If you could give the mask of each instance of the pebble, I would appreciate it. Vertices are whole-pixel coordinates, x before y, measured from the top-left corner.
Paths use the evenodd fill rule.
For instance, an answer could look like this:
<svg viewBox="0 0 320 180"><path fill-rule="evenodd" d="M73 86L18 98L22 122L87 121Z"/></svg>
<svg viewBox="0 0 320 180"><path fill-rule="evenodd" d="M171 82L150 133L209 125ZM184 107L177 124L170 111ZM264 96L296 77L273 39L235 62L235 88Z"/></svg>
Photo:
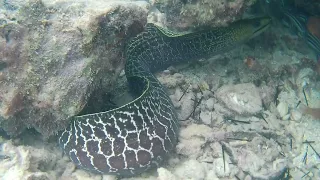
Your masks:
<svg viewBox="0 0 320 180"><path fill-rule="evenodd" d="M288 104L284 102L280 102L277 107L277 109L279 113L279 114L281 117L281 118L285 117L288 113L289 109L288 108Z"/></svg>
<svg viewBox="0 0 320 180"><path fill-rule="evenodd" d="M290 114L290 118L291 120L300 121L302 117L302 116L301 112L300 112L296 110L292 111Z"/></svg>

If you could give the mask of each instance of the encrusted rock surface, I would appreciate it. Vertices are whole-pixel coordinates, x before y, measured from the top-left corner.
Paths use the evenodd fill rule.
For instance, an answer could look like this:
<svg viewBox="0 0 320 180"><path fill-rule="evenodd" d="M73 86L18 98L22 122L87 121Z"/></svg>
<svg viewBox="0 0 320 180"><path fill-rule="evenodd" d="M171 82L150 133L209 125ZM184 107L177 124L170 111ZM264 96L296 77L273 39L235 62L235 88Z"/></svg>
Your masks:
<svg viewBox="0 0 320 180"><path fill-rule="evenodd" d="M165 14L166 18L167 25L179 29L184 29L188 27L195 26L207 25L218 26L225 25L238 19L239 19L244 12L246 8L252 5L256 0L236 0L232 1L226 0L167 0L153 0L153 4L158 7L159 10Z"/></svg>
<svg viewBox="0 0 320 180"><path fill-rule="evenodd" d="M45 179L43 180L55 179L60 176L59 171L62 172L67 168L74 169L73 165L65 158L58 154L60 151L51 144L47 144L47 147L45 149L42 144L41 147L23 146L18 146L9 141L0 145L0 162L1 160L0 169L0 175L1 179Z"/></svg>
<svg viewBox="0 0 320 180"><path fill-rule="evenodd" d="M105 92L110 91L124 64L123 51L124 41L135 34L140 32L147 19L148 3L141 1L105 1L101 0L88 2L82 0L78 1L68 0L62 1L32 0L30 1L3 1L0 10L0 111L0 126L11 135L17 135L27 128L34 128L46 137L53 134L65 126L68 122L68 117L77 114L85 105L92 92L98 88Z"/></svg>

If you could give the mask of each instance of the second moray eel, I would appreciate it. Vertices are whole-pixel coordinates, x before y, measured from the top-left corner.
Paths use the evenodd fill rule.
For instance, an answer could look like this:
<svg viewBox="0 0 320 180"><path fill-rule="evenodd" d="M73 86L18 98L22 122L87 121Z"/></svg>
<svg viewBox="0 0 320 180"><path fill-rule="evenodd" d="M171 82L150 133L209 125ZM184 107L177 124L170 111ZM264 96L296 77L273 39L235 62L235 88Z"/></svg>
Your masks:
<svg viewBox="0 0 320 180"><path fill-rule="evenodd" d="M120 107L109 111L72 117L70 126L63 131L59 139L59 143L63 150L78 167L92 171L123 176L131 176L139 174L149 169L159 166L175 148L178 139L179 129L179 124L175 109L165 89L152 73L175 63L184 63L188 61L210 56L224 52L256 36L269 27L271 20L268 16L260 18L246 19L231 24L227 27L214 28L197 32L186 34L181 34L173 33L157 26L148 23L145 31L140 34L128 43L126 49L126 61L125 71L130 90L134 92L137 98L131 102Z"/></svg>

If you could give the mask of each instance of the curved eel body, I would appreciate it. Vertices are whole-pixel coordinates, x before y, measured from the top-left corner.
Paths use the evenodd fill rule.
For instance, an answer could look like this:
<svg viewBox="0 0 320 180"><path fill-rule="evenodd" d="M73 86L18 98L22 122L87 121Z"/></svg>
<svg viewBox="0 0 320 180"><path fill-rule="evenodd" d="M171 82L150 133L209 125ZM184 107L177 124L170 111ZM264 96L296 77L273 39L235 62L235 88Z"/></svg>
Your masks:
<svg viewBox="0 0 320 180"><path fill-rule="evenodd" d="M177 34L151 24L147 25L146 30L129 42L126 48L126 55L127 61L125 69L126 76L131 90L137 95L137 98L131 102L118 108L109 111L72 117L70 126L63 131L59 139L59 143L63 150L78 167L92 171L123 176L131 176L139 174L153 167L156 167L162 163L175 148L178 139L179 127L179 123L175 110L169 97L165 89L153 74L154 72L167 67L172 64L184 62L214 55L225 51L248 40L264 31L270 25L271 19L267 17L248 19L236 22L227 27L215 28L187 34Z"/></svg>

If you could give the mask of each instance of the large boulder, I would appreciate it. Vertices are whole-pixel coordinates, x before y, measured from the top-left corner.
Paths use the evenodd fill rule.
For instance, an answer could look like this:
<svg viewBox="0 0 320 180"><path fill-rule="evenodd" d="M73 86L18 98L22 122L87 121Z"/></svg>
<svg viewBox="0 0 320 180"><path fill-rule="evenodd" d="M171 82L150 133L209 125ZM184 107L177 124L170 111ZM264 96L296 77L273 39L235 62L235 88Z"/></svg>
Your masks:
<svg viewBox="0 0 320 180"><path fill-rule="evenodd" d="M93 1L77 0L59 0L55 1L47 0L33 0L29 1L3 1L0 7L0 125L9 135L17 135L27 128L34 128L47 137L68 125L68 117L75 115L80 112L85 105L93 91L98 88L104 91L110 91L124 64L123 52L124 42L132 36L142 30L147 18L148 4L143 1L111 1L97 0Z"/></svg>

